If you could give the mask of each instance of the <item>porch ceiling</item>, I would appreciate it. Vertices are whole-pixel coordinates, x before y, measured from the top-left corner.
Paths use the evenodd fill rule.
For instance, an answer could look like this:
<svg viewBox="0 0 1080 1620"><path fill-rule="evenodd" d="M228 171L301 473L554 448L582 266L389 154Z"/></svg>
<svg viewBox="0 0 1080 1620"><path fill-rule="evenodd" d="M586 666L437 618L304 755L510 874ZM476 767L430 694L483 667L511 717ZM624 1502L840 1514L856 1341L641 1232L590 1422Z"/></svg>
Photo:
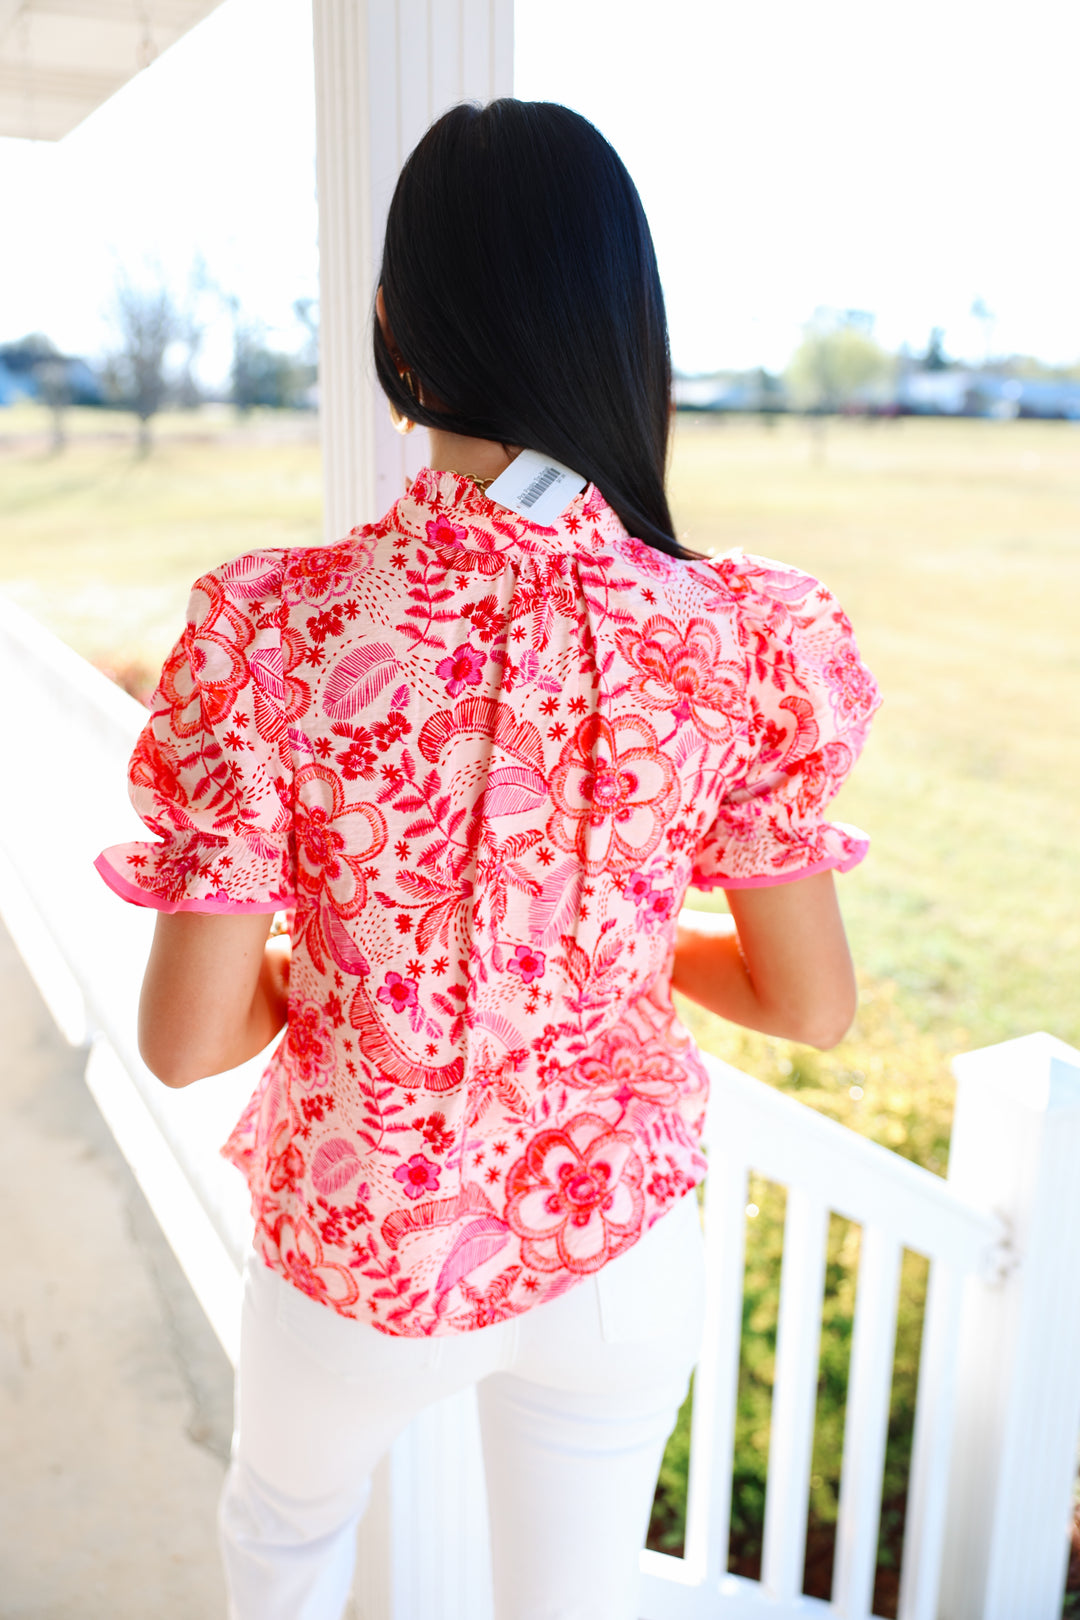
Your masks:
<svg viewBox="0 0 1080 1620"><path fill-rule="evenodd" d="M0 135L56 141L70 131L144 67L220 4L222 0L0 0Z"/></svg>

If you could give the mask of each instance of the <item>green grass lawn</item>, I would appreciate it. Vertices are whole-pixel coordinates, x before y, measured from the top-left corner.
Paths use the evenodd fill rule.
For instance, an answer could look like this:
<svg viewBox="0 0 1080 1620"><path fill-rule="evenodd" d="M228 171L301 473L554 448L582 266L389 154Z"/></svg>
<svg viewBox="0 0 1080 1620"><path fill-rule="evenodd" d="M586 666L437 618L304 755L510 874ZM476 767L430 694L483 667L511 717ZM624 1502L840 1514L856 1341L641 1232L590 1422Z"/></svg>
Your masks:
<svg viewBox="0 0 1080 1620"><path fill-rule="evenodd" d="M1080 752L1074 742L1080 708L1080 427L1065 424L917 421L829 424L821 450L799 423L679 418L671 483L678 532L700 549L740 547L795 563L824 578L847 609L886 697L865 756L836 809L872 834L871 857L840 886L862 984L862 1005L851 1036L825 1056L740 1031L689 1008L687 1018L706 1047L935 1171L945 1173L953 1097L948 1062L954 1052L1042 1029L1080 1045L1080 816ZM320 468L315 423L308 417L257 415L241 425L226 411L163 419L151 457L134 459L132 423L105 413L72 412L72 443L60 457L48 456L44 417L25 407L0 413L0 588L133 688L144 689L179 628L190 581L205 567L252 546L311 543L320 537ZM768 1435L782 1192L761 1186L749 1235L733 1564L755 1570ZM833 1222L807 1589L827 1592L858 1230ZM877 1610L892 1613L925 1271L914 1257L904 1269ZM686 1449L684 1422L670 1446L654 1528L656 1544L680 1544Z"/></svg>

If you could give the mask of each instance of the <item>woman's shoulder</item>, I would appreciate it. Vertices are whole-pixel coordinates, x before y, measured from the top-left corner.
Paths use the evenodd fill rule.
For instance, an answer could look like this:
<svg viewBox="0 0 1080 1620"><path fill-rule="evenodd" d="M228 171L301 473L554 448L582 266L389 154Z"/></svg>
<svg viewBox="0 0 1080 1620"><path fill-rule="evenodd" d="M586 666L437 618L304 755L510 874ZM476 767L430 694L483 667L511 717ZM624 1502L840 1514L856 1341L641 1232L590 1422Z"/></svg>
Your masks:
<svg viewBox="0 0 1080 1620"><path fill-rule="evenodd" d="M379 525L356 527L341 540L317 545L260 548L244 552L206 571L192 586L193 609L199 609L198 597L213 601L222 597L242 610L245 604L265 603L271 597L287 605L314 609L349 595L357 580L370 568Z"/></svg>
<svg viewBox="0 0 1080 1620"><path fill-rule="evenodd" d="M829 611L838 606L832 592L818 577L795 565L768 557L747 553L737 548L704 559L694 566L702 570L712 590L745 617L770 618L779 613L788 616L810 612L817 617L823 609Z"/></svg>

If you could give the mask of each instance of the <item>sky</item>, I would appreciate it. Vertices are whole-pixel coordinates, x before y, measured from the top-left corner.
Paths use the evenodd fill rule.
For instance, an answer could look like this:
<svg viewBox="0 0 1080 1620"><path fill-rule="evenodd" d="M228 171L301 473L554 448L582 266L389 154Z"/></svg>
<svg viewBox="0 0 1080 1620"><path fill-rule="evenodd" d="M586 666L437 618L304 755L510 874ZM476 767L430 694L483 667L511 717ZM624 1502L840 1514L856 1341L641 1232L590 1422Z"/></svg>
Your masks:
<svg viewBox="0 0 1080 1620"><path fill-rule="evenodd" d="M619 151L638 185L656 240L677 368L692 373L728 367L783 366L816 307L872 312L880 342L922 352L932 326L944 327L946 351L961 359L1021 351L1056 363L1080 360L1075 64L1080 57L1080 4L1062 0L777 0L516 0L515 94L564 102L591 118ZM209 378L228 368L227 296L281 346L298 347L303 335L292 313L294 300L318 294L310 0L227 1L59 144L0 139L0 184L6 243L0 259L0 342L43 330L65 351L97 355L109 345L108 302L118 275L166 278L183 298L197 262L206 268L197 308L211 328L201 370ZM992 313L992 321L971 316L976 298Z"/></svg>

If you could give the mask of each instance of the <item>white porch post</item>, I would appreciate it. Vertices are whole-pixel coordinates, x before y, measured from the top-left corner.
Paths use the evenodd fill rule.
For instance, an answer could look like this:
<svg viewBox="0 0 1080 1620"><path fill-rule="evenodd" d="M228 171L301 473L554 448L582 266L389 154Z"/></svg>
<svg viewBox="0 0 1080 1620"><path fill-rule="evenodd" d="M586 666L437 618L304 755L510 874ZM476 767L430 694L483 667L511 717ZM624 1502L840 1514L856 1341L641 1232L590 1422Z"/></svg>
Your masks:
<svg viewBox="0 0 1080 1620"><path fill-rule="evenodd" d="M401 494L405 477L426 460L427 436L420 429L405 439L393 432L384 399L376 386L370 348L370 326L386 211L400 167L424 131L438 114L462 99L485 101L512 93L513 47L513 0L313 0L317 122L321 320L320 386L324 467L324 533L328 542L377 517Z"/></svg>
<svg viewBox="0 0 1080 1620"><path fill-rule="evenodd" d="M419 429L405 439L395 433L374 376L370 327L386 212L400 166L436 115L462 99L485 101L513 93L513 0L313 0L319 197L321 328L320 381L324 479L324 536L329 542L382 514L403 491L404 480L427 459L427 434ZM357 1604L364 1620L489 1620L491 1608L485 1497L474 1399L470 1391L427 1410L408 1428L377 1472L372 1500L360 1530Z"/></svg>
<svg viewBox="0 0 1080 1620"><path fill-rule="evenodd" d="M1080 1420L1080 1053L1047 1035L1036 1034L957 1058L958 1092L948 1182L967 1201L1002 1215L1010 1226L1016 1265L1001 1285L988 1287L972 1278L963 1306L957 1385L957 1419L946 1521L940 1620L1059 1620L1063 1592Z"/></svg>

